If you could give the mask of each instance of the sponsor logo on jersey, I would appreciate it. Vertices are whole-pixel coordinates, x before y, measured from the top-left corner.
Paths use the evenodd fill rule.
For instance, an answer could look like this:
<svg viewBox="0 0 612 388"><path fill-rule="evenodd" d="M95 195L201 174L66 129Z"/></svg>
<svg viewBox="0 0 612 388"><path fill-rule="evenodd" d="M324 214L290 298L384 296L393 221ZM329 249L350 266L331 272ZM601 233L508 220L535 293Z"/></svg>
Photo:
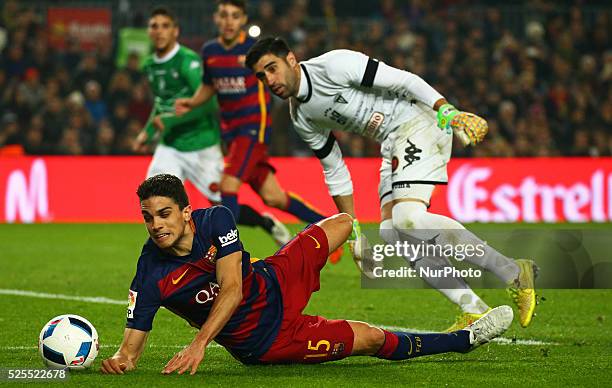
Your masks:
<svg viewBox="0 0 612 388"><path fill-rule="evenodd" d="M221 247L224 247L238 241L238 233L237 229L234 229L230 231L224 236L220 236L218 237L220 244L221 242Z"/></svg>
<svg viewBox="0 0 612 388"><path fill-rule="evenodd" d="M374 137L374 135L379 128L380 128L384 121L384 114L380 112L373 112L365 128L363 135L369 137Z"/></svg>
<svg viewBox="0 0 612 388"><path fill-rule="evenodd" d="M139 293L130 289L129 292L128 299L127 318L133 318L134 309L136 305L137 295Z"/></svg>
<svg viewBox="0 0 612 388"><path fill-rule="evenodd" d="M216 78L213 80L214 86L218 93L225 94L238 94L246 92L246 82L245 77L239 76L241 77L226 77Z"/></svg>
<svg viewBox="0 0 612 388"><path fill-rule="evenodd" d="M214 301L215 297L219 294L219 290L220 288L218 284L213 282L209 282L207 286L203 289L198 292L195 296L195 301L199 304L205 304Z"/></svg>

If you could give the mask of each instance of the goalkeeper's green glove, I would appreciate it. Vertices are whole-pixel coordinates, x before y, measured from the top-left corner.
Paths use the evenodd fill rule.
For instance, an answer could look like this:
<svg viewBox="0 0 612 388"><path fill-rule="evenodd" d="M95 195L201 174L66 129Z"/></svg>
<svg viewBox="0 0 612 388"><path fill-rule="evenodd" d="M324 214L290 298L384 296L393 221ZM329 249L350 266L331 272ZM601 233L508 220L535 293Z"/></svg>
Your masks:
<svg viewBox="0 0 612 388"><path fill-rule="evenodd" d="M440 129L445 130L452 129L455 134L465 146L470 145L475 145L481 143L488 131L488 126L486 120L472 113L458 111L455 107L450 104L444 104L439 109L437 114L438 126Z"/></svg>
<svg viewBox="0 0 612 388"><path fill-rule="evenodd" d="M369 278L374 279L373 270L376 264L373 260L370 246L365 234L363 234L358 220L354 218L352 231L347 242L354 261L360 271Z"/></svg>

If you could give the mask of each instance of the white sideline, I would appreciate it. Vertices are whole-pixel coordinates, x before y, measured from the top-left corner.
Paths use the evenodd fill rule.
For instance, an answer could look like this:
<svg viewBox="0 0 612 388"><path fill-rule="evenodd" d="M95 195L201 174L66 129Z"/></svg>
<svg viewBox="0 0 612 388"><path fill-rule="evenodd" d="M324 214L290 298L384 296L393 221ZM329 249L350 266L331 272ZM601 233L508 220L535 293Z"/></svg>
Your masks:
<svg viewBox="0 0 612 388"><path fill-rule="evenodd" d="M127 300L119 300L102 297L89 297L73 296L61 294L57 294L43 293L25 290L9 289L0 289L0 295L23 296L38 298L48 299L69 300L85 302L106 304L121 305L127 306ZM542 346L559 345L559 343L542 341L531 339L513 339L504 337L500 337L491 341L501 345L515 345L538 346ZM395 331L402 331L418 333L431 332L431 330L427 330L394 326L373 324L372 325L388 330ZM35 349L38 347L18 346L6 346L0 348L4 350L16 350ZM181 348L185 346L181 345L150 345L156 347ZM102 347L116 347L119 345L102 345ZM221 346L215 343L208 346L219 347Z"/></svg>

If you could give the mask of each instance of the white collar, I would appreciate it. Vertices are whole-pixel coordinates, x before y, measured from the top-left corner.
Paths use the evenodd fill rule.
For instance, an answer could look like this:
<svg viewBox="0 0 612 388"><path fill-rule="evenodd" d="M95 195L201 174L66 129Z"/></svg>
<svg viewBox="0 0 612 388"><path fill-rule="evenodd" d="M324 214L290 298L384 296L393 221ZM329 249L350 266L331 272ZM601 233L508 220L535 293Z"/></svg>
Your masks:
<svg viewBox="0 0 612 388"><path fill-rule="evenodd" d="M168 52L165 56L160 58L155 52L153 55L153 59L154 63L159 64L164 63L168 61L174 57L179 50L180 48L180 44L176 43L174 48Z"/></svg>

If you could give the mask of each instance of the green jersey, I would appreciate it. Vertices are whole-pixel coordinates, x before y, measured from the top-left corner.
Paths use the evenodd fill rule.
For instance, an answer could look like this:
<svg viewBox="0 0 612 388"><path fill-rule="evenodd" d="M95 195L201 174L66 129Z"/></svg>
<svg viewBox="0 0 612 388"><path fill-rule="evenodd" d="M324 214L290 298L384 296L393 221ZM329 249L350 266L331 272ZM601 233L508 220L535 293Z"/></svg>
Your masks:
<svg viewBox="0 0 612 388"><path fill-rule="evenodd" d="M202 69L201 58L193 51L178 44L165 58L158 58L155 54L145 59L143 70L148 78L150 86L155 96L154 106L149 120L145 128L149 139L153 139L157 136L156 131L152 123L154 117L160 115L165 128L161 134L161 143L184 152L199 150L220 143L220 134L218 114L218 104L215 97L206 103L181 116L175 114L174 102L178 98L191 97L200 85L202 77Z"/></svg>

